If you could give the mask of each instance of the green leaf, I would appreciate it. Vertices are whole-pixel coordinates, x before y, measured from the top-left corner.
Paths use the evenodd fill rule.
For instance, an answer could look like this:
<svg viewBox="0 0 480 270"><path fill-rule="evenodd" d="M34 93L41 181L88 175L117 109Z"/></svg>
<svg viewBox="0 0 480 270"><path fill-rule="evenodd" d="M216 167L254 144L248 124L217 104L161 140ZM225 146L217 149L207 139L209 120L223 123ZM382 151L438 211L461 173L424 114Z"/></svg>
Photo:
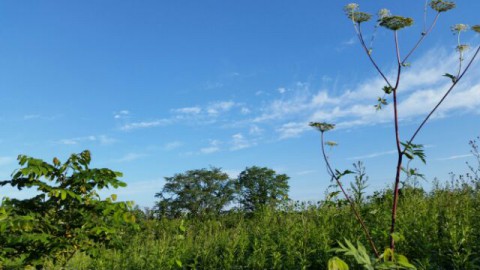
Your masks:
<svg viewBox="0 0 480 270"><path fill-rule="evenodd" d="M477 33L480 33L480 25L475 25L471 27L471 31L472 30Z"/></svg>
<svg viewBox="0 0 480 270"><path fill-rule="evenodd" d="M391 234L392 237L395 242L397 242L397 243L402 241L406 239L405 238L402 234L398 232L395 232Z"/></svg>
<svg viewBox="0 0 480 270"><path fill-rule="evenodd" d="M406 152L404 153L407 158L411 160L415 159L414 158L412 154L408 152Z"/></svg>
<svg viewBox="0 0 480 270"><path fill-rule="evenodd" d="M389 86L385 86L381 89L386 93L384 94L391 94L393 91L393 87Z"/></svg>
<svg viewBox="0 0 480 270"><path fill-rule="evenodd" d="M67 192L65 190L61 190L61 200L65 200L67 196Z"/></svg>
<svg viewBox="0 0 480 270"><path fill-rule="evenodd" d="M451 79L453 83L456 83L457 79L457 77L451 74L447 73L446 74L442 75Z"/></svg>
<svg viewBox="0 0 480 270"><path fill-rule="evenodd" d="M347 264L342 260L336 256L332 258L328 261L328 270L349 270L349 268Z"/></svg>

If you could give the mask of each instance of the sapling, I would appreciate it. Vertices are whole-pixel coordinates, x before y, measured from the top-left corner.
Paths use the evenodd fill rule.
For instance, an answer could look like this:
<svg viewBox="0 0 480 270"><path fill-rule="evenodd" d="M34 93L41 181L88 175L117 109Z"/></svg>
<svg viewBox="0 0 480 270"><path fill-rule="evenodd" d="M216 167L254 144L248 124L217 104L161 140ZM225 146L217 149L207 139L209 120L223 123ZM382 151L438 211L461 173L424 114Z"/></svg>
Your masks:
<svg viewBox="0 0 480 270"><path fill-rule="evenodd" d="M400 238L396 231L398 200L400 185L401 172L405 171L408 176L422 176L415 170L403 165L406 160L410 161L417 158L426 163L423 145L413 143L416 137L431 117L450 94L471 67L480 50L480 46L477 47L469 59L465 59L465 52L471 48L461 41L461 35L469 29L480 34L480 25L469 26L465 24L456 24L450 28L457 37L456 51L458 55L458 66L454 74L446 73L442 75L451 80L451 84L440 99L414 131L407 140L401 141L399 122L398 95L401 88L402 73L405 68L410 66L409 60L426 38L433 30L440 16L456 7L455 2L442 0L425 1L424 8L424 25L420 36L414 45L403 56L399 44L399 31L414 25L414 20L408 17L393 15L386 9L381 9L378 13L378 19L375 25L369 47L363 33L363 25L372 19L372 14L361 11L358 4L352 3L345 6L344 10L347 16L351 21L362 48L370 62L386 84L382 89L382 95L377 99L378 103L374 106L378 111L388 104L388 100L391 99L393 110L393 117L395 144L397 156L395 171L391 216L389 248L383 254L379 253L365 223L360 215L355 203L346 192L340 179L352 171L347 170L343 172L333 169L325 152L324 133L333 129L335 125L323 122L321 123L313 122L309 124L321 132L322 153L327 166L327 171L338 186L349 203L357 220L360 224L371 247L378 261L389 262L395 262L397 267L406 268L414 267L407 264L401 265L398 255L394 253L396 239ZM384 28L392 33L395 47L396 71L393 79L387 77L386 73L381 69L374 57L372 45L377 28ZM336 251L358 255L355 250L362 250L359 244L357 249L348 241L346 245ZM427 23L427 13L430 8L436 15L428 25ZM376 265L372 264L372 269Z"/></svg>

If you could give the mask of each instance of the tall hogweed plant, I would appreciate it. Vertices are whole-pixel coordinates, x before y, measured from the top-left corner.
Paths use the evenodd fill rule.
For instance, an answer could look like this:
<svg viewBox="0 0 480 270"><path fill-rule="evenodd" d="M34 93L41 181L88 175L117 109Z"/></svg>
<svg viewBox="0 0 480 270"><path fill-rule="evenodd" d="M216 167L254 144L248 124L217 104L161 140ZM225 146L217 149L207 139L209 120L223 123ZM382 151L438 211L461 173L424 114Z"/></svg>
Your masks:
<svg viewBox="0 0 480 270"><path fill-rule="evenodd" d="M462 43L461 34L469 30L480 34L480 25L469 26L465 24L456 24L451 27L452 32L456 35L457 42L456 51L458 55L458 66L453 74L447 73L443 75L451 81L450 85L445 91L442 97L424 118L412 134L401 136L399 124L398 94L401 89L402 74L405 68L410 66L408 61L433 30L439 18L456 7L456 2L441 0L426 0L424 4L424 23L423 30L415 44L407 51L400 51L399 32L413 25L415 19L408 17L394 15L387 9L381 9L377 14L377 19L374 26L375 32L379 27L391 32L395 47L396 71L394 78L389 78L379 65L374 55L372 47L368 45L362 28L373 18L372 14L361 11L359 5L353 2L343 7L347 17L352 23L357 37L366 56L386 84L380 91L381 95L378 99L374 109L381 110L391 100L393 111L392 119L393 123L397 158L395 170L388 249L381 253L378 249L360 213L358 206L345 189L341 180L344 176L354 173L349 170L341 171L333 168L325 151L325 145L330 145L335 143L325 141L324 134L335 128L335 124L323 122L313 122L309 125L321 132L322 154L326 163L327 171L345 197L364 233L375 258L371 259L366 249L361 243L353 244L347 240L334 250L352 258L365 269L415 269L414 265L410 264L407 258L395 252L395 244L403 238L396 230L400 183L403 171L408 177L417 176L422 177L415 169L411 169L407 166L411 160L416 159L426 163L423 145L414 143L417 136L432 116L448 97L471 67L480 50L478 45L467 59L465 54L467 50L471 49L469 45ZM347 263L335 256L329 263L329 269L348 269ZM427 13L432 11L436 14L431 21L427 23Z"/></svg>

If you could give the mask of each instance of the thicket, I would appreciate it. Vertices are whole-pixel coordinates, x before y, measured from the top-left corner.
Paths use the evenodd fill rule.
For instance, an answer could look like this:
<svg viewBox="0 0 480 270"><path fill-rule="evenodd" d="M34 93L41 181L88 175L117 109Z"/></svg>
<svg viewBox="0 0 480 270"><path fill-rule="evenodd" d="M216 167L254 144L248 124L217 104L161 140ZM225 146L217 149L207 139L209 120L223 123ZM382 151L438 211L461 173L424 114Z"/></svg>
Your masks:
<svg viewBox="0 0 480 270"><path fill-rule="evenodd" d="M337 247L337 240L348 239L353 242L366 242L365 236L352 215L351 210L344 199L330 198L316 203L292 202L279 208L266 207L258 210L252 215L237 211L228 212L216 217L204 218L194 218L158 219L141 211L136 212L141 230L124 236L125 249L102 248L97 258L90 258L79 252L66 266L77 269L326 269L328 261L333 257L332 247ZM398 230L403 237L397 241L397 251L408 257L411 263L419 269L436 269L440 270L463 269L480 269L480 188L479 169L471 173L454 177L445 184L436 181L432 190L428 192L408 182L400 189L398 215ZM392 188L387 188L364 198L359 206L360 212L371 230L372 237L380 247L389 241L388 226L391 212ZM345 261L350 265L357 265L353 258L345 257ZM351 269L366 269L361 266L351 266Z"/></svg>

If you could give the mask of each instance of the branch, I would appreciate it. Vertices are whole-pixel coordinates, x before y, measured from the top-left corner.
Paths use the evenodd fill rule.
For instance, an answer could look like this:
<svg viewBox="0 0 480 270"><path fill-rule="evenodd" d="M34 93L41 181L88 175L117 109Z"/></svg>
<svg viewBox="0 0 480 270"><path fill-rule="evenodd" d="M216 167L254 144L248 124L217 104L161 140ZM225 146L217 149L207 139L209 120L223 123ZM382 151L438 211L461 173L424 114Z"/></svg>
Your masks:
<svg viewBox="0 0 480 270"><path fill-rule="evenodd" d="M383 78L389 87L392 87L391 83L389 81L379 67L373 58L370 51L366 45L361 30L360 24L358 24L358 27L356 27L358 37L361 43L361 44L365 51L369 59L374 66L375 68L378 72Z"/></svg>
<svg viewBox="0 0 480 270"><path fill-rule="evenodd" d="M343 194L349 203L354 214L356 218L359 222L368 240L370 245L374 252L376 257L379 258L380 256L373 240L363 220L360 215L355 206L355 204L348 194L346 192L338 176L336 176L330 164L327 156L325 152L324 136L324 132L321 132L321 136L322 152L324 159L327 165L328 171L331 177L335 180L337 184L340 188Z"/></svg>
<svg viewBox="0 0 480 270"><path fill-rule="evenodd" d="M422 35L415 45L411 50L406 56L401 63L404 64L407 60L419 46L425 38L432 30L436 24L436 23L438 20L440 13L437 13L437 14L434 20L428 30L422 33Z"/></svg>
<svg viewBox="0 0 480 270"><path fill-rule="evenodd" d="M480 51L480 46L479 46L476 51L474 55L469 62L465 69L457 79L453 82L451 86L441 99L428 115L426 117L419 126L414 133L408 142L407 145L411 144L417 135L423 127L433 114L444 101L458 83L463 77L467 71L468 71L476 57L477 57ZM405 153L406 149L404 149L402 153Z"/></svg>

